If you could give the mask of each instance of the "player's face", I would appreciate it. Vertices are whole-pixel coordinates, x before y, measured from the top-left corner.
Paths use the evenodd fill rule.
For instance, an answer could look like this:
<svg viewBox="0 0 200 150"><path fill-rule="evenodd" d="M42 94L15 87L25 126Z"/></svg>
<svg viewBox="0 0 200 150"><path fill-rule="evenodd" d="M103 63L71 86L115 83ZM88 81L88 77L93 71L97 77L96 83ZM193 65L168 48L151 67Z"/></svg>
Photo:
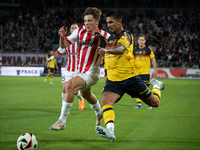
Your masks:
<svg viewBox="0 0 200 150"><path fill-rule="evenodd" d="M87 31L92 32L97 30L98 28L98 26L99 20L94 19L93 15L88 15L84 16L84 23L87 30Z"/></svg>
<svg viewBox="0 0 200 150"><path fill-rule="evenodd" d="M70 33L71 33L79 26L76 24L72 24L70 28Z"/></svg>
<svg viewBox="0 0 200 150"><path fill-rule="evenodd" d="M53 55L54 51L50 51L50 55Z"/></svg>
<svg viewBox="0 0 200 150"><path fill-rule="evenodd" d="M121 24L121 19L116 20L116 19L112 17L108 17L106 18L107 26L108 28L110 33L113 34L119 33L117 32L122 29L120 28L122 27Z"/></svg>
<svg viewBox="0 0 200 150"><path fill-rule="evenodd" d="M144 47L146 42L145 38L143 37L139 37L138 41L139 47Z"/></svg>

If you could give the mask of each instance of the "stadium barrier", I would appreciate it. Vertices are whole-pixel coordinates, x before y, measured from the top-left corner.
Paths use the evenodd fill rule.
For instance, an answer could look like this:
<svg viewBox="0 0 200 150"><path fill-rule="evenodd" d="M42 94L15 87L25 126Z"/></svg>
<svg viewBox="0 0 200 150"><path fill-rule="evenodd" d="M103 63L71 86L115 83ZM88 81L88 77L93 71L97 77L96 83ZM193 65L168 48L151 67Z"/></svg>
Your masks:
<svg viewBox="0 0 200 150"><path fill-rule="evenodd" d="M32 52L28 53L11 52L4 52L2 58L2 65L5 66L28 66L32 67L30 66L39 67L37 66L41 67L45 65L46 58L48 54L49 53L30 53ZM65 65L66 61L66 56L64 55L60 55L61 63L61 65Z"/></svg>
<svg viewBox="0 0 200 150"><path fill-rule="evenodd" d="M172 78L187 79L200 79L200 69L173 69L157 68L157 73L158 73L156 77L154 78ZM100 73L100 77L104 77L104 68L101 68ZM152 74L154 70L152 67L150 70L150 77L153 78L153 74Z"/></svg>
<svg viewBox="0 0 200 150"><path fill-rule="evenodd" d="M173 69L157 68L157 74L156 78L171 78L188 79L200 79L200 69ZM1 69L1 76L40 76L44 75L44 67L14 67L2 66ZM104 77L104 68L101 68L100 71L100 77ZM61 67L61 71L59 74L59 76L62 75L63 70L64 72L65 67ZM150 69L150 75L152 79L153 77L153 68Z"/></svg>
<svg viewBox="0 0 200 150"><path fill-rule="evenodd" d="M1 71L2 61L2 57L0 53L0 77L1 75Z"/></svg>

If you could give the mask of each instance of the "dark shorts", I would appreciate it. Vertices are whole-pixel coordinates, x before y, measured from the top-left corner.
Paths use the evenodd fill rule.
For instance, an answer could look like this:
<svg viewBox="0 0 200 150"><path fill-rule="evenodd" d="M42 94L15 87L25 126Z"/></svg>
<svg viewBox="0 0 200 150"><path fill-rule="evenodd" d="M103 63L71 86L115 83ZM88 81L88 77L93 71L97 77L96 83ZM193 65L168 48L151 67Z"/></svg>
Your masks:
<svg viewBox="0 0 200 150"><path fill-rule="evenodd" d="M151 92L140 77L141 76L137 76L121 81L119 81L113 82L109 80L107 81L105 86L103 90L103 92L107 91L119 94L120 96L119 100L118 98L119 101L124 94L125 93L129 94L132 98L136 97L137 98L148 98L151 94Z"/></svg>
<svg viewBox="0 0 200 150"><path fill-rule="evenodd" d="M55 69L53 68L48 68L48 72L55 72Z"/></svg>
<svg viewBox="0 0 200 150"><path fill-rule="evenodd" d="M107 76L107 69L104 69L104 76Z"/></svg>
<svg viewBox="0 0 200 150"><path fill-rule="evenodd" d="M147 86L150 86L150 74L141 74L143 75L139 75L144 82Z"/></svg>

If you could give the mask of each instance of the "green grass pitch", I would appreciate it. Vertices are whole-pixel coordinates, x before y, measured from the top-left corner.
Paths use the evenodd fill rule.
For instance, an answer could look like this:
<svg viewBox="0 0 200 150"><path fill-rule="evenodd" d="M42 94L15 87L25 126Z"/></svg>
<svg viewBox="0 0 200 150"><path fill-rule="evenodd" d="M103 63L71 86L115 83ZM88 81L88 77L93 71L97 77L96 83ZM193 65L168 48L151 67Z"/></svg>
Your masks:
<svg viewBox="0 0 200 150"><path fill-rule="evenodd" d="M65 130L57 132L48 129L58 118L60 114L61 104L61 92L62 90L61 77L54 77L54 85L49 85L49 78L47 83L44 83L44 77L8 77L0 76L0 150L13 150L17 149L16 144L17 139L22 133L29 132L34 134L37 138L39 143L37 150L109 150L113 149L126 150L148 150L195 150L200 149L200 80L168 79L159 79L165 83L166 88L162 93L161 103L159 107L148 110L146 104L142 103L142 109L132 109L136 104L136 100L125 94L122 99L116 104L114 105L115 117L115 131L116 141L111 142L106 139L99 137L95 131L95 124L96 120L94 111L92 111L88 103L83 111L79 111L78 106L78 99L75 98L71 111L71 113L68 117ZM91 89L101 103L101 91L105 84L103 78ZM103 122L101 126L105 126Z"/></svg>

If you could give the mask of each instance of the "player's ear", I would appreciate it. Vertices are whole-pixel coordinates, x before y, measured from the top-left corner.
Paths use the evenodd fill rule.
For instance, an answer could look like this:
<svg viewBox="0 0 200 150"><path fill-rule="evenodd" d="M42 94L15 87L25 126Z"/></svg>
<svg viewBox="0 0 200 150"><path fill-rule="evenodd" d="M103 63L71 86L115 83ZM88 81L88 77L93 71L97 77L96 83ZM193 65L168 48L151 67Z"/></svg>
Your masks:
<svg viewBox="0 0 200 150"><path fill-rule="evenodd" d="M121 19L120 19L118 19L118 23L120 23L121 25L122 21Z"/></svg>

